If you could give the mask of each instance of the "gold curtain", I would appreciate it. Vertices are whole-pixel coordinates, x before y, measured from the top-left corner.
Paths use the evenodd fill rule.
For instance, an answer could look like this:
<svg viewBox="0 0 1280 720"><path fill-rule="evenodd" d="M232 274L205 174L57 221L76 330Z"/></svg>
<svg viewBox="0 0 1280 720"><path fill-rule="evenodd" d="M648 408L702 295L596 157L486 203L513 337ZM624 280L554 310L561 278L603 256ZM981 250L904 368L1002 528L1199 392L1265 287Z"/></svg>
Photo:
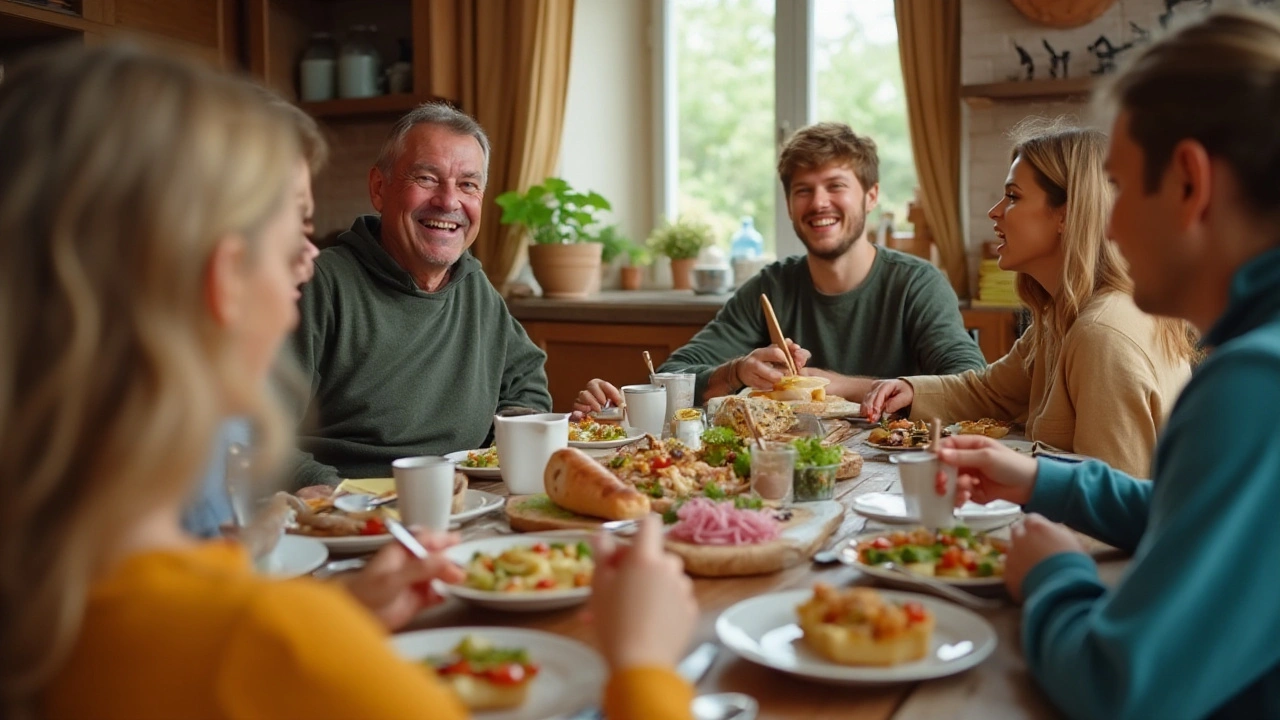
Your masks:
<svg viewBox="0 0 1280 720"><path fill-rule="evenodd" d="M968 273L959 202L960 136L960 0L895 0L895 11L912 146L920 189L920 200L943 266L957 294L963 297L968 296Z"/></svg>
<svg viewBox="0 0 1280 720"><path fill-rule="evenodd" d="M525 253L523 236L517 229L499 224L501 210L493 199L508 189L523 190L552 174L557 166L567 96L574 0L429 0L427 18L429 35L431 94L450 99L479 121L491 141L491 158L481 230L472 249L492 283L501 290Z"/></svg>

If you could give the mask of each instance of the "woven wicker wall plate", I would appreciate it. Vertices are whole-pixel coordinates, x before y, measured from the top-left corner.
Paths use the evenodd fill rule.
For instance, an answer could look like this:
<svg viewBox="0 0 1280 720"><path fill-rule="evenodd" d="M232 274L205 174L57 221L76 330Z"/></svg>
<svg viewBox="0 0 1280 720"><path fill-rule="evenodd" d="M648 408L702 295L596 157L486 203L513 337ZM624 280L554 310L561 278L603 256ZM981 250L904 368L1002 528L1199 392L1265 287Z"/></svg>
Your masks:
<svg viewBox="0 0 1280 720"><path fill-rule="evenodd" d="M1057 28L1071 28L1084 25L1098 18L1115 3L1115 0L1010 0L1011 4L1026 17L1039 24Z"/></svg>

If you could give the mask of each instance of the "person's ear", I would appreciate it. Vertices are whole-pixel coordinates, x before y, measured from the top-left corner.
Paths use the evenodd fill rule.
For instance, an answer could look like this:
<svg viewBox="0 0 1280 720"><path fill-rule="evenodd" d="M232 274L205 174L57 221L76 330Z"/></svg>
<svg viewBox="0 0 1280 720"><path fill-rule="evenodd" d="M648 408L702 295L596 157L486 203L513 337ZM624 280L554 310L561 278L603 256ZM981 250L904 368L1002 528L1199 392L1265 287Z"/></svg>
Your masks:
<svg viewBox="0 0 1280 720"><path fill-rule="evenodd" d="M1212 161L1207 151L1202 144L1194 140L1186 139L1175 145L1163 182L1165 187L1176 188L1178 195L1178 219L1181 226L1186 227L1203 221L1209 205L1213 175Z"/></svg>
<svg viewBox="0 0 1280 720"><path fill-rule="evenodd" d="M383 193L386 186L386 179L380 169L375 166L369 170L368 186L371 203L377 212L381 213L383 208Z"/></svg>
<svg viewBox="0 0 1280 720"><path fill-rule="evenodd" d="M246 259L247 249L243 236L229 235L218 240L205 268L204 285L207 310L217 325L227 327L238 323L248 310L245 306L246 293L243 269Z"/></svg>
<svg viewBox="0 0 1280 720"><path fill-rule="evenodd" d="M874 209L878 206L879 184L875 183L866 193L864 199L864 214Z"/></svg>

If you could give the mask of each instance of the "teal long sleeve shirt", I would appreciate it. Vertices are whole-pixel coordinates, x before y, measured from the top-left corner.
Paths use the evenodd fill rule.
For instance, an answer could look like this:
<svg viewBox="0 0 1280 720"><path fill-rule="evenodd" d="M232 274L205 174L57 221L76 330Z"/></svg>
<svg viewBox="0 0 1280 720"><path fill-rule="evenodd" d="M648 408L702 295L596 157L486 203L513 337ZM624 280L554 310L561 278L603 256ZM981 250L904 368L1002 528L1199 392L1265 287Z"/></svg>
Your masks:
<svg viewBox="0 0 1280 720"><path fill-rule="evenodd" d="M1119 584L1111 590L1100 581L1094 562L1079 552L1053 555L1035 566L1024 579L1023 647L1032 673L1058 707L1074 718L1278 718L1280 712L1280 564L1275 559L1280 537L1280 253L1274 250L1246 265L1234 278L1229 309L1204 339L1216 349L1193 376L1174 409L1157 448L1152 482L1137 480L1095 461L1073 466L1041 459L1034 495L1027 508L1134 554Z"/></svg>

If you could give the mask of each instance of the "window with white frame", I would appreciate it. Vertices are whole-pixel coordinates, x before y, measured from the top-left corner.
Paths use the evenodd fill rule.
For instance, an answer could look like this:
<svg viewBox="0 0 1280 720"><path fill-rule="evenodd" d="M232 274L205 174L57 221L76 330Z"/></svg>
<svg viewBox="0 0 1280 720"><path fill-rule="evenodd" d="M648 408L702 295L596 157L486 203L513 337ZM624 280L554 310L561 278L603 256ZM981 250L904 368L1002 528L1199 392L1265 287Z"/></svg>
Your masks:
<svg viewBox="0 0 1280 720"><path fill-rule="evenodd" d="M916 186L892 0L662 0L654 5L662 52L657 54L656 102L660 148L656 210L663 216L695 215L710 223L725 244L743 216L752 216L769 250L783 256L804 251L790 226L775 168L779 144L797 128L822 120L841 121L876 141L880 155L881 211L893 212L898 226L905 222L905 210ZM880 218L873 212L868 224L874 228Z"/></svg>

